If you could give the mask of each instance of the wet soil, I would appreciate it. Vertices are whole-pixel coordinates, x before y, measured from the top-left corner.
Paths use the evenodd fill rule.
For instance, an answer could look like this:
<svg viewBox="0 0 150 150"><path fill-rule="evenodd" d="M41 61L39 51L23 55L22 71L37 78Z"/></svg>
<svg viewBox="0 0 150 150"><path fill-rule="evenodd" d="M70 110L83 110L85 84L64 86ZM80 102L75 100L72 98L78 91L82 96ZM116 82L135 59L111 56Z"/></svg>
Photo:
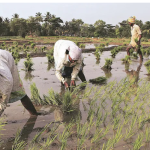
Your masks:
<svg viewBox="0 0 150 150"><path fill-rule="evenodd" d="M9 150L10 149L16 133L18 129L23 130L23 140L31 141L37 132L38 129L42 129L45 125L51 122L57 122L65 120L66 122L70 120L70 115L62 116L59 108L55 109L55 108L50 106L46 106L36 107L37 110L43 112L41 116L35 117L30 117L27 111L22 106L20 101L16 102L8 105L7 109L4 112L2 116L6 117L5 118L6 124L2 133L2 137L3 143L1 148ZM53 88L56 93L64 92L64 86L63 88L55 75L55 70L53 66L47 63L47 57L35 57L37 58L32 58L34 65L33 64L34 71L33 71L27 75L24 70L24 64L23 66L24 59L21 59L18 65L19 74L24 86L25 90L29 97L31 96L30 89L30 85L35 81L36 85L40 92L40 95L47 94L50 88ZM111 58L110 51L107 51L102 53L99 63L96 59L93 53L83 53L85 67L83 69L87 81L101 76L107 77L107 83L115 80L118 81L128 76L128 74L125 70L125 64L120 60L126 56L126 52L119 52L113 60L112 69L110 70L104 70L100 69L105 65L105 58ZM82 102L78 103L78 110L74 114L74 118L76 118L80 112L81 118L81 122L85 121L87 117L87 113L84 109ZM139 79L144 78L149 81L150 77L146 75L147 71L143 64L150 58L144 58L144 60L140 70L138 74ZM130 63L128 71L133 71L137 72L137 68L139 67L140 63L139 59L131 59L131 63ZM117 145L116 150L128 150L130 146L126 145L123 141ZM76 83L77 85L81 83L80 79L77 79ZM57 143L54 149L58 149ZM89 86L93 86L90 82ZM113 130L112 133L113 135ZM71 145L71 140L70 143Z"/></svg>

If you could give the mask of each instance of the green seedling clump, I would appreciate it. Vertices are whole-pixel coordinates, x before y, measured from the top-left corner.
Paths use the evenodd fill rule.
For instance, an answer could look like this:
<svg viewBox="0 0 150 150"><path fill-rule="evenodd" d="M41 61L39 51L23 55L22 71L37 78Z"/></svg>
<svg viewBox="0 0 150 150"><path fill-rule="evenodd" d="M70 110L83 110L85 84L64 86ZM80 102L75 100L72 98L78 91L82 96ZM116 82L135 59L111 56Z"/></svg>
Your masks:
<svg viewBox="0 0 150 150"><path fill-rule="evenodd" d="M112 59L110 59L106 58L105 61L105 65L101 68L106 69L111 69L112 61Z"/></svg>
<svg viewBox="0 0 150 150"><path fill-rule="evenodd" d="M126 55L126 57L121 60L125 63L131 62L130 61L130 56Z"/></svg>
<svg viewBox="0 0 150 150"><path fill-rule="evenodd" d="M101 76L103 77L98 77L94 79L90 79L89 82L94 83L101 84L106 83L107 79L108 78Z"/></svg>
<svg viewBox="0 0 150 150"><path fill-rule="evenodd" d="M81 48L85 48L85 44L80 44L79 48L80 47Z"/></svg>
<svg viewBox="0 0 150 150"><path fill-rule="evenodd" d="M54 48L53 48L46 54L47 60L48 58L48 63L53 63L54 62L53 51L54 53Z"/></svg>
<svg viewBox="0 0 150 150"><path fill-rule="evenodd" d="M150 66L150 60L147 61L147 63L146 61L144 65L146 66Z"/></svg>
<svg viewBox="0 0 150 150"><path fill-rule="evenodd" d="M26 72L31 71L34 69L32 68L33 64L32 59L31 59L29 54L27 54L26 62L25 60L24 63L25 71L28 71Z"/></svg>

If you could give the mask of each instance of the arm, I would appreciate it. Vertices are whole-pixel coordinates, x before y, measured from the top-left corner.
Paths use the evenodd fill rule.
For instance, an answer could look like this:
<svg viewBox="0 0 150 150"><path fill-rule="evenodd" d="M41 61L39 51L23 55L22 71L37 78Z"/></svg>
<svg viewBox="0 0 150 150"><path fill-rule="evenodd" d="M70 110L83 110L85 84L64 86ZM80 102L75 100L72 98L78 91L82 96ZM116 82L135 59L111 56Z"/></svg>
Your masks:
<svg viewBox="0 0 150 150"><path fill-rule="evenodd" d="M56 66L55 76L56 74L56 76L59 80L61 82L64 84L65 80L62 76L61 74L61 70L63 67L63 63L59 62L58 63Z"/></svg>
<svg viewBox="0 0 150 150"><path fill-rule="evenodd" d="M78 61L76 65L73 69L73 71L71 75L71 80L75 80L80 70L82 63L82 56Z"/></svg>

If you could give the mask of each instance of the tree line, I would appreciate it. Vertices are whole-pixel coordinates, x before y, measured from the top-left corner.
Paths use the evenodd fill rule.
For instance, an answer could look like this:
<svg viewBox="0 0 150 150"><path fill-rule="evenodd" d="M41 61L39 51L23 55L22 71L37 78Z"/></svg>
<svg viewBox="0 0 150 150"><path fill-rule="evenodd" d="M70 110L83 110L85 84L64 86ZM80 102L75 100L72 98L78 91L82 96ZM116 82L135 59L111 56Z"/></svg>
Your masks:
<svg viewBox="0 0 150 150"><path fill-rule="evenodd" d="M21 19L17 13L13 14L11 19L0 16L0 36L20 36L24 38L28 35L35 36L70 36L91 37L127 37L127 38L131 36L130 30L130 26L127 24L127 20L124 20L118 24L121 24L119 25L114 26L110 24L106 24L106 22L102 20L98 20L93 24L88 24L83 22L82 19L73 19L69 21L64 22L61 18L51 14L50 12L46 12L46 14L42 16L42 13L38 12L34 15L36 16L31 16L26 19L22 18ZM137 23L140 27L145 38L150 38L150 33L149 35L150 29L150 21L148 21L144 23L140 20L136 20L136 25Z"/></svg>

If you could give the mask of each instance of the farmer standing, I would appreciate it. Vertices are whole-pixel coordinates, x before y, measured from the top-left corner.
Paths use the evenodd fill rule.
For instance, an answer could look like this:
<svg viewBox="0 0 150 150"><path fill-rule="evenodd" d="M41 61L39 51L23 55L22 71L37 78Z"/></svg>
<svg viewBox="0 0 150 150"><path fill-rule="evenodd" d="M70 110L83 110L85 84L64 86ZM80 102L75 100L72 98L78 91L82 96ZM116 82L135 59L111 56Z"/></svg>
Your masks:
<svg viewBox="0 0 150 150"><path fill-rule="evenodd" d="M18 71L16 66L12 55L8 51L0 49L0 116L6 108L7 104L7 103L11 103L17 101L17 100L21 100L22 105L27 109L31 116L32 115L37 115L37 114L36 110L28 96L26 95L22 86L21 87ZM17 92L15 91L19 91L20 95L19 99L10 99L11 92Z"/></svg>
<svg viewBox="0 0 150 150"><path fill-rule="evenodd" d="M67 40L59 40L55 43L54 48L54 58L56 71L55 72L56 76L62 84L64 84L67 89L69 86L66 79L68 78L66 77L71 77L71 86L75 86L75 80L77 76L78 75L82 82L86 81L84 74L83 75L82 64L83 59L82 56L82 51L74 42Z"/></svg>
<svg viewBox="0 0 150 150"><path fill-rule="evenodd" d="M142 34L139 26L135 24L135 16L131 17L128 19L128 22L131 27L131 41L126 50L127 50L127 55L131 56L130 55L130 49L133 48L134 48L139 55L140 56L140 60L143 61L143 58L142 53L140 49L141 44L140 46L142 35Z"/></svg>

